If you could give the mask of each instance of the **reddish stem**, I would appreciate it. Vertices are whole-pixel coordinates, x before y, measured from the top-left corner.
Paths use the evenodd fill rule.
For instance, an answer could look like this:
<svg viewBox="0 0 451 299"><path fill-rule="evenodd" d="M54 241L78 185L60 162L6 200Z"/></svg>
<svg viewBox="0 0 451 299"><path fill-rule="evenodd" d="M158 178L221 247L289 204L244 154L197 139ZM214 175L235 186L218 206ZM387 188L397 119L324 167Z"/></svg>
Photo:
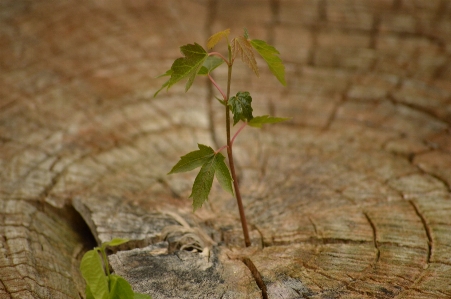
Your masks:
<svg viewBox="0 0 451 299"><path fill-rule="evenodd" d="M230 144L230 146L233 146L233 143L235 139L242 130L247 126L247 122L243 122L242 126L239 128L232 138Z"/></svg>
<svg viewBox="0 0 451 299"><path fill-rule="evenodd" d="M229 64L228 60L220 53L218 52L211 52L207 54L210 55L208 56L214 55L219 57L224 60L224 61L228 66Z"/></svg>
<svg viewBox="0 0 451 299"><path fill-rule="evenodd" d="M217 150L215 151L215 155L221 151L225 148L229 147L226 145L223 146Z"/></svg>
<svg viewBox="0 0 451 299"><path fill-rule="evenodd" d="M225 108L226 116L226 124L227 146L227 151L229 162L230 169L233 181L234 189L240 216L244 239L246 248L247 247L251 246L251 243L245 214L241 196L237 177L235 171L230 135L230 109L226 104ZM230 95L230 90L232 70L232 65L233 63L232 58L232 54L230 44L229 47L229 56L228 73L227 96L225 100L227 104L228 98Z"/></svg>
<svg viewBox="0 0 451 299"><path fill-rule="evenodd" d="M213 84L218 90L221 94L223 96L224 100L227 100L227 98L223 91L222 90L219 86L211 76L212 75L208 74L208 77Z"/></svg>

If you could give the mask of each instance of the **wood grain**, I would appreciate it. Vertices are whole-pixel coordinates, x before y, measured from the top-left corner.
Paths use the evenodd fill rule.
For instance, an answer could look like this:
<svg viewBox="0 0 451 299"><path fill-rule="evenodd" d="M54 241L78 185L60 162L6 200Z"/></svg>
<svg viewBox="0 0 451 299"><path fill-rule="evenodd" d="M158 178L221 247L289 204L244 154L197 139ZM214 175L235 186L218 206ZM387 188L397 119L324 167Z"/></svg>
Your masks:
<svg viewBox="0 0 451 299"><path fill-rule="evenodd" d="M449 1L289 1L218 1L212 0L166 1L26 1L7 0L0 3L0 298L83 298L84 286L77 266L84 251L115 237L132 239L109 254L112 270L128 279L135 290L159 298L358 298L435 299L451 297L451 30ZM236 202L215 183L209 201L194 214L188 197L195 174L166 175L182 154L197 148L197 142L218 148L224 144L223 111L214 99L215 92L199 77L188 94L179 85L155 98L151 97L163 82L154 78L168 69L179 53L178 47L188 43L204 44L210 34L230 27L233 35L240 34L246 26L252 38L267 40L279 50L286 65L288 87L281 87L259 59L260 79L244 65L235 66L232 93L249 89L253 97L254 115L292 116L292 121L259 130L246 128L234 144L242 194L251 232L252 248L244 248ZM218 68L216 81L224 85L226 72Z"/></svg>

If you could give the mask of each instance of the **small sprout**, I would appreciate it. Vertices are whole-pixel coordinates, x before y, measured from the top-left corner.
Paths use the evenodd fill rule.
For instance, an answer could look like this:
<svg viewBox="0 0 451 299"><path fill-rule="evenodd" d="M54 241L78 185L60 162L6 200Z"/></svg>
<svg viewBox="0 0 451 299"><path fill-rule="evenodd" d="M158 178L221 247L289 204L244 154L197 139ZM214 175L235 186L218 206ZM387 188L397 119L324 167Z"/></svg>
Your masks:
<svg viewBox="0 0 451 299"><path fill-rule="evenodd" d="M279 56L279 52L272 46L261 40L250 40L247 29L244 29L244 34L229 40L230 29L226 29L212 35L207 41L207 49L211 50L223 39L227 40L228 59L218 52L208 52L197 43L185 45L180 48L184 57L176 59L169 70L161 76L171 76L155 94L155 96L164 88L168 89L177 82L187 78L185 92L191 87L197 75L207 75L211 82L221 94L222 99L215 97L225 109L225 114L227 138L227 144L216 151L207 145L198 144L199 149L182 156L179 161L168 174L190 171L200 166L200 170L194 181L190 197L193 201L193 209L195 210L201 207L208 198L215 177L223 189L236 196L238 205L245 243L246 247L251 245L247 224L235 172L232 148L234 140L241 131L248 125L252 127L260 128L265 124L280 123L290 118L274 117L266 115L253 117L252 98L248 91L240 92L230 98L231 73L236 58L239 57L259 77L259 71L254 54L254 50L265 60L270 70L281 84L286 86L285 75L285 68ZM225 62L228 68L227 93L216 83L210 73ZM244 125L240 127L231 139L230 134L231 126L230 121L230 111L233 115L233 126L242 121ZM227 147L228 162L229 168L225 162L225 157L219 152Z"/></svg>

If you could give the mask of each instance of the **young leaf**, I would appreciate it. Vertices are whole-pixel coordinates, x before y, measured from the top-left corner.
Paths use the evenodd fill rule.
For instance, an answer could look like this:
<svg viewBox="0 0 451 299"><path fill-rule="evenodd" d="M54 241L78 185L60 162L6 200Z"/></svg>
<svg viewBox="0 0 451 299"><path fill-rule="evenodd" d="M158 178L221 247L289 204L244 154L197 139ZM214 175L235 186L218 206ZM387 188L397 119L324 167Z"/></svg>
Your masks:
<svg viewBox="0 0 451 299"><path fill-rule="evenodd" d="M192 84L199 70L208 56L208 54L203 47L196 43L194 44L188 44L180 48L182 53L185 57L176 59L171 67L171 77L167 83L165 83L168 89L173 85L179 81L183 79L188 77L188 81L185 87L185 91L188 91Z"/></svg>
<svg viewBox="0 0 451 299"><path fill-rule="evenodd" d="M244 63L246 63L254 72L259 77L259 73L256 60L253 51L251 43L243 36L235 37L232 41L231 48L232 46L233 59L234 59L239 55Z"/></svg>
<svg viewBox="0 0 451 299"><path fill-rule="evenodd" d="M131 286L130 285L125 279L118 275L112 274L111 276L110 274L110 279L109 283L110 291L108 299L134 299L134 293Z"/></svg>
<svg viewBox="0 0 451 299"><path fill-rule="evenodd" d="M232 194L233 194L232 182L232 178L228 169L224 161L225 157L220 153L218 153L212 157L204 164L196 177L195 181L193 185L192 192L189 198L193 198L193 207L194 211L202 206L203 203L207 200L212 186L214 175L216 174L218 182L220 183L221 187Z"/></svg>
<svg viewBox="0 0 451 299"><path fill-rule="evenodd" d="M230 29L226 29L226 30L221 31L214 34L207 40L207 49L212 49L223 37L227 38L230 33Z"/></svg>
<svg viewBox="0 0 451 299"><path fill-rule="evenodd" d="M86 282L92 296L96 299L106 299L109 291L108 286L108 281L105 275L100 257L97 250L90 250L84 254L81 263L80 268L82 275Z"/></svg>
<svg viewBox="0 0 451 299"><path fill-rule="evenodd" d="M198 75L206 75L208 74L223 63L225 61L221 58L216 56L208 56L208 57L204 62L198 73Z"/></svg>
<svg viewBox="0 0 451 299"><path fill-rule="evenodd" d="M203 165L214 156L214 150L210 147L198 143L199 150L194 151L187 154L181 157L179 162L174 166L168 174L183 172L187 172Z"/></svg>
<svg viewBox="0 0 451 299"><path fill-rule="evenodd" d="M253 48L261 55L268 65L268 66L271 71L276 77L282 85L286 86L285 75L285 68L282 61L278 56L280 53L272 46L268 45L265 41L259 40L251 40L250 43Z"/></svg>
<svg viewBox="0 0 451 299"><path fill-rule="evenodd" d="M249 121L248 124L249 125L253 127L261 128L263 124L269 124L282 122L288 120L292 118L277 117L273 117L266 115L262 115L264 116L258 116Z"/></svg>
<svg viewBox="0 0 451 299"><path fill-rule="evenodd" d="M129 239L115 238L114 237L111 241L107 242L105 242L102 246L106 247L108 246L112 246L112 247L120 245L125 243L129 241Z"/></svg>
<svg viewBox="0 0 451 299"><path fill-rule="evenodd" d="M247 39L249 39L249 35L248 31L246 27L243 28L244 32L244 37Z"/></svg>
<svg viewBox="0 0 451 299"><path fill-rule="evenodd" d="M252 99L252 98L249 93L250 92L238 92L236 95L228 100L228 104L231 110L232 110L234 122L233 125L237 123L241 120L245 121L249 121L254 118L253 117L252 112L253 110L251 105Z"/></svg>

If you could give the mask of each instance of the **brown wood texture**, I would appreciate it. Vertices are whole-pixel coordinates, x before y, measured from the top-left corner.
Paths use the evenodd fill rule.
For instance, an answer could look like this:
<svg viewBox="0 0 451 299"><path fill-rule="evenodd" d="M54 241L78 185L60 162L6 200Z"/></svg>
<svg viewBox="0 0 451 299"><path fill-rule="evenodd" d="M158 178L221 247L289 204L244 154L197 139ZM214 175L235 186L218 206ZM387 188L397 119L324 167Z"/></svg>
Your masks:
<svg viewBox="0 0 451 299"><path fill-rule="evenodd" d="M117 236L132 239L109 256L114 271L128 279L135 290L157 298L391 298L402 299L451 298L451 4L446 0L412 1L304 0L206 1L85 0L51 1L3 0L0 9L0 298L79 298L85 296L78 265L84 250ZM174 59L180 56L178 46L195 42L203 45L210 34L230 27L233 35L240 34L246 26L252 38L265 39L279 50L286 65L288 87L281 87L259 59L261 76L257 79L245 65L236 64L232 92L249 90L253 96L254 115L293 116L290 122L260 129L246 128L236 141L234 150L253 246L245 249L235 200L214 184L209 202L194 214L188 197L195 173L166 176L179 157L202 143L218 148L224 144L223 109L214 99L215 91L200 77L186 95L182 84L151 98L164 80L154 78L168 69ZM218 68L217 81L224 85L227 71Z"/></svg>

